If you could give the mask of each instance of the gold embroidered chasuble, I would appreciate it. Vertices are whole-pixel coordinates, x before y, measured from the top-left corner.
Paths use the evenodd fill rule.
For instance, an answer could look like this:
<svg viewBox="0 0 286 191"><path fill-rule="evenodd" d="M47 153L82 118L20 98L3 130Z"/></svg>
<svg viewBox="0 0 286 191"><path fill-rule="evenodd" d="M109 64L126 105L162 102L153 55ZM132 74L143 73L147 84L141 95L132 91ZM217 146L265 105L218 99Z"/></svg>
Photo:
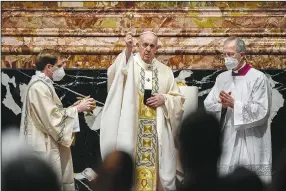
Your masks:
<svg viewBox="0 0 286 191"><path fill-rule="evenodd" d="M62 104L53 87L52 81L41 72L37 72L32 78L28 86L23 104L20 131L20 138L25 140L33 149L36 152L45 160L50 164L55 171L59 179L63 191L75 191L74 180L74 174L70 147L72 143L73 139L72 133L75 126L79 126L78 115L77 109L75 107L63 108Z"/></svg>
<svg viewBox="0 0 286 191"><path fill-rule="evenodd" d="M126 56L124 50L116 59L112 66L108 70L108 94L102 114L100 129L100 140L101 154L104 159L107 154L114 150L122 150L134 157L135 165L135 185L134 190L139 191L156 190L157 182L160 182L165 190L175 190L176 164L176 151L173 137L180 122L183 112L184 97L180 93L180 91L174 79L173 73L171 69L154 58L152 68L148 69L147 64L143 62L138 53L132 55L126 64ZM153 109L143 104L144 95L145 77L146 70L152 70L152 93L158 93L164 96L165 100L165 104L161 107Z"/></svg>

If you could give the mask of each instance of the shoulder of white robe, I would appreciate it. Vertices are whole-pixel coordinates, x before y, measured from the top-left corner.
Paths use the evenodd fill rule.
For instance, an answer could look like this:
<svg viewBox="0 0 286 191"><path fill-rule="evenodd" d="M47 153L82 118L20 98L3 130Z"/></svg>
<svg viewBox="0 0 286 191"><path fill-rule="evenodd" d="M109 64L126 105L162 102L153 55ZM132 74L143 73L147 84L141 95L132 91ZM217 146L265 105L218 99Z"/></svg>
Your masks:
<svg viewBox="0 0 286 191"><path fill-rule="evenodd" d="M42 80L40 80L36 81L33 85L33 89L40 89L38 90L43 93L45 92L49 92L53 98L55 93L56 94L55 90L52 84L50 84Z"/></svg>
<svg viewBox="0 0 286 191"><path fill-rule="evenodd" d="M154 58L154 59L153 63L156 68L158 69L162 68L167 69L172 69L166 65L158 60L159 59Z"/></svg>

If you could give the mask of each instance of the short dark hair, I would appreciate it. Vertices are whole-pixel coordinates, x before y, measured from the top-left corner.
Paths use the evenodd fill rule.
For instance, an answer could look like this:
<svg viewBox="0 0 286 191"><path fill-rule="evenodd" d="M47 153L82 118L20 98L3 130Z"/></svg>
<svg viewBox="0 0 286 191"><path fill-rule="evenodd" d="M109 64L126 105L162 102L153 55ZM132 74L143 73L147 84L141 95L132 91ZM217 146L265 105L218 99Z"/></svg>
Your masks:
<svg viewBox="0 0 286 191"><path fill-rule="evenodd" d="M131 190L133 183L134 166L134 162L131 156L127 153L123 151L115 151L113 152L108 154L108 155L104 160L102 165L99 169L97 178L92 181L91 184L92 190L99 190L103 191L112 190Z"/></svg>
<svg viewBox="0 0 286 191"><path fill-rule="evenodd" d="M184 171L191 171L198 170L202 167L199 165L211 164L216 166L216 163L222 151L222 136L218 120L217 121L216 117L204 111L201 111L196 113L190 114L184 119L179 130L178 143L179 141L179 150L180 158Z"/></svg>
<svg viewBox="0 0 286 191"><path fill-rule="evenodd" d="M47 64L55 65L57 63L58 59L59 55L60 56L59 52L56 51L51 49L45 49L41 51L38 55L36 59L36 70L41 71L43 71L45 68Z"/></svg>
<svg viewBox="0 0 286 191"><path fill-rule="evenodd" d="M6 165L2 171L2 185L3 185L1 190L8 191L16 191L20 190L29 191L35 191L39 190L44 191L60 191L60 183L57 176L55 172L49 164L38 157L33 155L29 156L23 156L18 158L12 159ZM44 186L40 189L39 188L40 186Z"/></svg>

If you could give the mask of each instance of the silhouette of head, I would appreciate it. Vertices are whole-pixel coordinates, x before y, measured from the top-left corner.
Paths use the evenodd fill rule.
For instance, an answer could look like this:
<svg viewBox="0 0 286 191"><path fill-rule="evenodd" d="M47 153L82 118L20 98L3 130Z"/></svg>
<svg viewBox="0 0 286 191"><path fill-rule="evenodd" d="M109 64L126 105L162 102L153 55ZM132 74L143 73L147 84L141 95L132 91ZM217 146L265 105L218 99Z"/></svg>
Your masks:
<svg viewBox="0 0 286 191"><path fill-rule="evenodd" d="M233 172L222 179L222 186L221 190L224 191L230 191L228 190L235 191L262 191L264 188L264 186L262 182L258 176L253 172L252 171L247 169L244 167L237 167Z"/></svg>
<svg viewBox="0 0 286 191"><path fill-rule="evenodd" d="M276 169L277 169L275 174L274 174L272 183L273 191L282 191L286 190L286 183L285 179L286 173L286 147L280 155L277 165Z"/></svg>
<svg viewBox="0 0 286 191"><path fill-rule="evenodd" d="M34 156L23 156L22 158L14 159L3 169L2 174L3 191L20 191L18 190L36 191L40 190L43 191L60 191L60 185L56 175L49 165L45 162L38 158Z"/></svg>
<svg viewBox="0 0 286 191"><path fill-rule="evenodd" d="M179 131L178 141L179 145L179 154L183 169L185 173L192 172L192 174L203 172L203 169L207 169L211 170L216 171L217 163L218 159L221 154L221 144L222 138L218 120L213 116L202 111L194 114L191 114L183 121Z"/></svg>
<svg viewBox="0 0 286 191"><path fill-rule="evenodd" d="M35 154L30 147L23 142L19 140L19 130L10 128L2 134L2 173L2 191L17 191L21 190L26 191L61 191L59 181L55 173L45 160L44 161Z"/></svg>
<svg viewBox="0 0 286 191"><path fill-rule="evenodd" d="M92 180L91 187L94 189L92 190L109 191L125 190L127 191L131 189L132 188L133 180L133 170L134 166L132 158L126 153L122 151L116 151L111 153L107 156L103 162L102 166L99 170L97 178L93 181Z"/></svg>

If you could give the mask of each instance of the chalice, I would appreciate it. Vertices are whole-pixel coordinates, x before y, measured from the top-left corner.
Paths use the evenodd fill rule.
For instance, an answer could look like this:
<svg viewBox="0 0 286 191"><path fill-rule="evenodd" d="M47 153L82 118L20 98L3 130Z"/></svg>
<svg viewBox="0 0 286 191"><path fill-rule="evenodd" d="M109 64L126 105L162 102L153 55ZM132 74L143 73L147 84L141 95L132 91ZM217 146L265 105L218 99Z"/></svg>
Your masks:
<svg viewBox="0 0 286 191"><path fill-rule="evenodd" d="M94 101L92 105L86 112L87 112L86 115L88 116L92 116L93 115L93 111L96 107L96 101ZM90 98L90 96L86 96L88 97L77 97L76 99L80 102L84 100L86 100Z"/></svg>

